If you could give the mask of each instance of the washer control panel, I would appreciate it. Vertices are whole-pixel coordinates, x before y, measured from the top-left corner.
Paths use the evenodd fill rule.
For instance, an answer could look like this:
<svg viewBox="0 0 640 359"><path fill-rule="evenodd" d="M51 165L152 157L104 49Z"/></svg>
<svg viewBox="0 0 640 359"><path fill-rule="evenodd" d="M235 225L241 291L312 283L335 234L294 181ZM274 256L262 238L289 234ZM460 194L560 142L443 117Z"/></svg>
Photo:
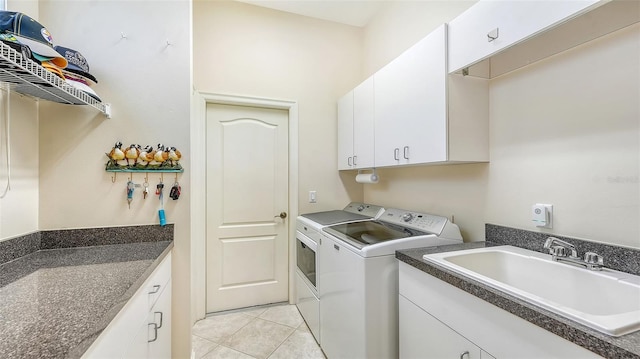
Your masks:
<svg viewBox="0 0 640 359"><path fill-rule="evenodd" d="M350 202L343 210L351 213L355 213L374 218L378 218L384 211L384 207L364 203L354 202Z"/></svg>
<svg viewBox="0 0 640 359"><path fill-rule="evenodd" d="M437 235L441 234L448 221L446 217L437 216L423 213L406 211L406 210L391 208L387 208L379 220L397 225L415 229L420 231L432 233Z"/></svg>

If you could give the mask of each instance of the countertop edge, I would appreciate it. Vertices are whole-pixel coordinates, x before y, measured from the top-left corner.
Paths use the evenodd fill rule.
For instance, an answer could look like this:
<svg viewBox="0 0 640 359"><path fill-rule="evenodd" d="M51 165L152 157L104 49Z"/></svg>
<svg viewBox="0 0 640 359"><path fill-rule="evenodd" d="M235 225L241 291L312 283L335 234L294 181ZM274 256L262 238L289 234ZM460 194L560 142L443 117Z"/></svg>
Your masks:
<svg viewBox="0 0 640 359"><path fill-rule="evenodd" d="M533 304L522 300L505 292L487 286L472 278L449 270L434 263L427 262L422 259L422 255L427 254L504 245L490 242L473 242L467 243L396 251L396 259L437 278L483 300L567 340L606 358L640 358L640 347L636 344L640 342L640 332L631 333L621 337L610 337Z"/></svg>
<svg viewBox="0 0 640 359"><path fill-rule="evenodd" d="M93 330L79 343L70 349L65 358L81 358L100 335L115 318L137 291L141 288L143 283L148 279L153 272L172 250L174 246L174 242L172 239L167 246L160 254L128 289L101 319L100 322L95 325Z"/></svg>

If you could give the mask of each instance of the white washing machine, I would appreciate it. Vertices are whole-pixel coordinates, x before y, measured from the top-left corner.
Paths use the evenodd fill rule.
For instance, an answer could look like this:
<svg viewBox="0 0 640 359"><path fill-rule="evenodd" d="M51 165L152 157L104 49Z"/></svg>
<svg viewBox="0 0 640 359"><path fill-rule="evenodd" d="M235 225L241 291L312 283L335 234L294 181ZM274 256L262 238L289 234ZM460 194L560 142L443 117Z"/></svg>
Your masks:
<svg viewBox="0 0 640 359"><path fill-rule="evenodd" d="M377 218L385 211L382 207L368 204L352 202L342 210L337 210L304 214L298 217L296 223L296 284L296 304L317 342L320 343L320 306L318 289L321 285L317 277L319 260L317 250L322 228L334 224L358 221L369 221Z"/></svg>
<svg viewBox="0 0 640 359"><path fill-rule="evenodd" d="M344 358L354 359L361 358L398 358L398 265L395 255L395 250L461 243L462 239L459 228L444 217L395 209L387 209L377 220L331 225L323 229L324 234L318 245L319 271L318 279L323 285L319 288L320 300L320 328L321 346L329 359Z"/></svg>

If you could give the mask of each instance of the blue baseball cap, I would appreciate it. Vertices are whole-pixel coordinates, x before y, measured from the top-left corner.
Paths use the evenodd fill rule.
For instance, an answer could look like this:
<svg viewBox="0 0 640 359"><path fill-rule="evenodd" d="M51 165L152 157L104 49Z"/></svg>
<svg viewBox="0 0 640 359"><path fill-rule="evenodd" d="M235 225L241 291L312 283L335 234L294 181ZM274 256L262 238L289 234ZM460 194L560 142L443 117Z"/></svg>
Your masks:
<svg viewBox="0 0 640 359"><path fill-rule="evenodd" d="M65 70L76 74L80 75L89 79L95 83L98 83L97 79L90 73L89 65L86 59L79 51L75 50L65 47L59 46L55 46L54 49L62 56L66 59L68 64Z"/></svg>

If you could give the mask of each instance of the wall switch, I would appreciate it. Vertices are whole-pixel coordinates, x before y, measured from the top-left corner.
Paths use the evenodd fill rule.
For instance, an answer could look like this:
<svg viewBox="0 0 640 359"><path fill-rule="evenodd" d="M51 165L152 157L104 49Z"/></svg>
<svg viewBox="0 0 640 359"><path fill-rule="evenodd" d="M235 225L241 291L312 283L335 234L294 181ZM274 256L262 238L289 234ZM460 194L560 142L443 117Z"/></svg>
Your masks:
<svg viewBox="0 0 640 359"><path fill-rule="evenodd" d="M314 189L313 191L309 191L309 203L316 203L317 201L316 195L316 191Z"/></svg>
<svg viewBox="0 0 640 359"><path fill-rule="evenodd" d="M549 204L536 204L532 206L532 220L536 227L548 228L552 228L553 220L553 205Z"/></svg>

